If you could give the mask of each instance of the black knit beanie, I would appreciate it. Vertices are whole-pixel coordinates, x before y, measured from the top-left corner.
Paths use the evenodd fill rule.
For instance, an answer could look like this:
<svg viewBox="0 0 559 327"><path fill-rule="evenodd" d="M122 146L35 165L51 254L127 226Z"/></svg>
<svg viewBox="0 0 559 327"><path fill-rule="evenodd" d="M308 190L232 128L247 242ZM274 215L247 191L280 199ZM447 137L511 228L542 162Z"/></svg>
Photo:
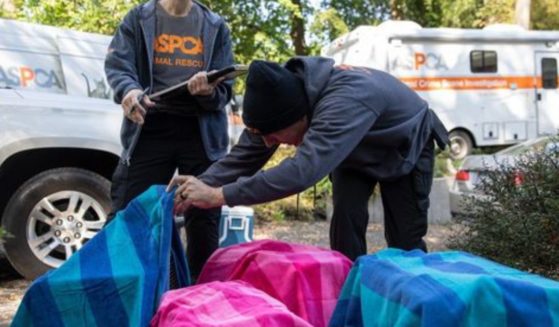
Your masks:
<svg viewBox="0 0 559 327"><path fill-rule="evenodd" d="M267 134L275 132L285 128L296 122L309 112L309 107L303 81L293 73L277 63L255 60L250 64L246 84L246 90L243 103L243 120L246 126L257 129L261 134Z"/></svg>

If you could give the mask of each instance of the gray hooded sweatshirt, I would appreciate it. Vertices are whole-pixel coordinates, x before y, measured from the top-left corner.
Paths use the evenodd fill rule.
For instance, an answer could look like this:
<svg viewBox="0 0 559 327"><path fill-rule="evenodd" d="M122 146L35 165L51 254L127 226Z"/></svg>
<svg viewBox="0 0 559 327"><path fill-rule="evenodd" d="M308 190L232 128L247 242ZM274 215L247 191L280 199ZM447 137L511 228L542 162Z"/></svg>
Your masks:
<svg viewBox="0 0 559 327"><path fill-rule="evenodd" d="M300 192L313 185L336 168L353 169L379 181L395 179L411 173L425 145L435 139L441 148L449 142L446 130L436 115L429 109L428 104L404 84L391 75L381 71L361 67L335 66L333 60L317 57L296 57L287 62L285 67L303 79L311 111L308 115L309 127L294 156L283 160L278 166L265 170L260 170L278 147L267 148L261 136L244 131L238 143L226 157L212 165L199 179L212 186L222 186L226 203L230 206L254 204L275 200Z"/></svg>

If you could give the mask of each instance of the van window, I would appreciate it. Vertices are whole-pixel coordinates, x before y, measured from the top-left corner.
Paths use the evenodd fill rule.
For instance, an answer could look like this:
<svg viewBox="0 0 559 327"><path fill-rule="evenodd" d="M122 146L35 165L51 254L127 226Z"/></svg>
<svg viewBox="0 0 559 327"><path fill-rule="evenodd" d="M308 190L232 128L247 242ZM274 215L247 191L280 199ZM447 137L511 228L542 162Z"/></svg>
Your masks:
<svg viewBox="0 0 559 327"><path fill-rule="evenodd" d="M489 51L475 50L470 52L470 62L471 72L476 73L493 73L497 72L497 55L496 51Z"/></svg>
<svg viewBox="0 0 559 327"><path fill-rule="evenodd" d="M558 84L558 75L557 60L554 58L542 58L541 64L542 78L542 85L544 89L553 89L557 88Z"/></svg>

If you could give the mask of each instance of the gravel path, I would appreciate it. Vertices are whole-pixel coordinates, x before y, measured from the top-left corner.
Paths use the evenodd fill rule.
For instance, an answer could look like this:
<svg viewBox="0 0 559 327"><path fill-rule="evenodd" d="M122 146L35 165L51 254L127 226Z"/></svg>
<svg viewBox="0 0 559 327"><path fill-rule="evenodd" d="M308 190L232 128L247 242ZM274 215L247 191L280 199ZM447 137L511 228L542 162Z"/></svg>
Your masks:
<svg viewBox="0 0 559 327"><path fill-rule="evenodd" d="M310 244L329 248L328 234L329 223L325 222L308 222L290 221L292 222L272 223L268 223L264 225L258 225L255 229L255 239L274 239L292 242ZM26 289L30 283L18 276L8 267L9 263L4 260L0 260L0 326L8 326L21 300ZM450 230L448 226L433 225L429 227L429 233L425 239L431 251L441 250L445 249L444 243ZM386 246L384 239L383 229L382 225L370 223L367 236L369 253L378 251Z"/></svg>
<svg viewBox="0 0 559 327"><path fill-rule="evenodd" d="M273 239L315 245L325 247L329 247L329 223L324 221L314 222L302 222L292 221L294 222L271 223L256 227L255 232L255 239ZM445 249L444 243L446 240L450 231L450 226L438 225L431 225L425 240L430 251L443 250ZM387 246L384 238L384 230L382 225L378 224L369 224L367 234L368 252L373 253Z"/></svg>
<svg viewBox="0 0 559 327"><path fill-rule="evenodd" d="M0 326L9 326L9 323L18 307L25 290L30 283L13 273L8 274L0 275ZM8 264L8 263L0 260L0 265Z"/></svg>

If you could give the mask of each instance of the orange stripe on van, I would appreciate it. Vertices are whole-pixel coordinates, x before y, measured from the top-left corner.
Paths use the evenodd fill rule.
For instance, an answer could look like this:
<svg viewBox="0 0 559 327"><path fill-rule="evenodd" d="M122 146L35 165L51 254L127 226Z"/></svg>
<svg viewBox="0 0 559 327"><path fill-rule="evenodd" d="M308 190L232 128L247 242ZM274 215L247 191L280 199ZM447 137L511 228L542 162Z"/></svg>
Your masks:
<svg viewBox="0 0 559 327"><path fill-rule="evenodd" d="M446 90L480 90L503 89L523 89L542 88L541 78L530 76L516 76L502 77L498 77L400 77L399 79L411 88L417 91Z"/></svg>

